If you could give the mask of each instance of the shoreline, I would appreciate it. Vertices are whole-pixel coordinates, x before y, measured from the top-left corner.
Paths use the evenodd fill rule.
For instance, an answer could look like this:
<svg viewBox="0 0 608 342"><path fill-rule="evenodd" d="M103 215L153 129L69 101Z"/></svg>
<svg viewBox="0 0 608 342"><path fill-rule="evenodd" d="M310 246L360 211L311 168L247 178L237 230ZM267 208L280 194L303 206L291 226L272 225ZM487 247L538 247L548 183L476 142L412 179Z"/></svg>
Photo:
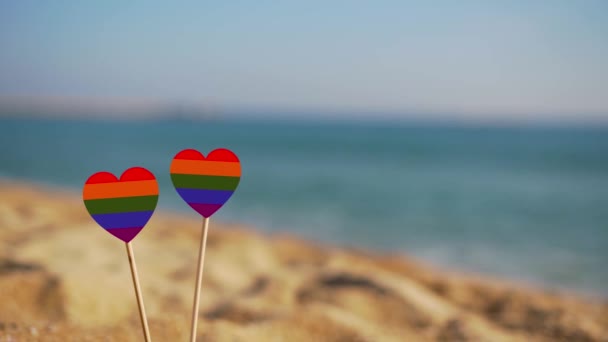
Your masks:
<svg viewBox="0 0 608 342"><path fill-rule="evenodd" d="M439 267L409 256L334 245L304 239L288 233L267 233L246 225L212 221L201 303L200 337L211 340L266 340L291 335L295 341L344 339L362 341L437 340L547 341L560 340L600 341L608 337L608 303L606 299L564 291L549 290L509 280ZM94 223L84 209L80 198L71 190L55 186L1 178L0 183L0 300L4 304L0 312L0 337L32 338L32 331L44 332L60 340L67 335L100 339L109 333L121 340L140 339L124 247ZM133 242L153 337L164 340L185 338L194 278L200 221L177 213L158 210L149 224Z"/></svg>

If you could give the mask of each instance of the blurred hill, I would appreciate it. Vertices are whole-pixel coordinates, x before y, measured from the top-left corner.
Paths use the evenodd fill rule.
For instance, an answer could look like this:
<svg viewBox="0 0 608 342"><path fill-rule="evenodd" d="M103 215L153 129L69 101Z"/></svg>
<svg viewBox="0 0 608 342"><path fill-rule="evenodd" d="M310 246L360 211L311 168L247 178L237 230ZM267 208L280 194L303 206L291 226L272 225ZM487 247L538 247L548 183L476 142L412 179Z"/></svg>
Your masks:
<svg viewBox="0 0 608 342"><path fill-rule="evenodd" d="M174 102L162 102L144 99L88 98L31 97L0 97L0 117L7 117L58 118L80 118L142 120L170 120L191 121L216 119L221 116L220 109L205 105Z"/></svg>

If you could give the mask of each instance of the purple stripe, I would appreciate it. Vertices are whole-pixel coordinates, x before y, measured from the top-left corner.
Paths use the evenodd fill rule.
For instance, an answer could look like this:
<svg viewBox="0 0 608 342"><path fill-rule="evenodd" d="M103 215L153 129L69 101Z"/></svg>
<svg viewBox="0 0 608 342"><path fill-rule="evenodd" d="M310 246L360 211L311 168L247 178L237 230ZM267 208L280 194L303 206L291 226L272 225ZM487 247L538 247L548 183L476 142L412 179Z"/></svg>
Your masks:
<svg viewBox="0 0 608 342"><path fill-rule="evenodd" d="M212 190L196 189L176 188L177 192L181 196L183 200L190 204L223 204L230 198L234 191L220 190Z"/></svg>
<svg viewBox="0 0 608 342"><path fill-rule="evenodd" d="M144 228L120 228L116 229L113 229L105 230L121 240L125 242L129 242Z"/></svg>
<svg viewBox="0 0 608 342"><path fill-rule="evenodd" d="M132 228L141 227L145 226L145 225L152 215L154 211L140 211L138 212L118 213L104 214L100 214L92 215L93 219L101 226L105 229L128 228Z"/></svg>
<svg viewBox="0 0 608 342"><path fill-rule="evenodd" d="M204 217L209 217L222 207L222 204L199 204L191 203L193 204L189 204L194 210Z"/></svg>

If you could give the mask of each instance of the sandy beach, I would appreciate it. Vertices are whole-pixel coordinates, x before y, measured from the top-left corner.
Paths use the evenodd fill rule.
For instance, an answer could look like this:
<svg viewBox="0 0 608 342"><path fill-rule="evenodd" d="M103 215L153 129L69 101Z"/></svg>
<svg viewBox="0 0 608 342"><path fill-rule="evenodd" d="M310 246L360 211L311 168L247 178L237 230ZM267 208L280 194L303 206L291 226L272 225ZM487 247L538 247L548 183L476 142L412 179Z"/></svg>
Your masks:
<svg viewBox="0 0 608 342"><path fill-rule="evenodd" d="M287 235L266 235L244 226L212 221L207 250L198 335L200 341L608 341L608 305L605 301L568 294L557 294L478 276L453 273L400 256L385 255L318 244ZM142 336L124 244L101 229L89 216L77 193L4 181L0 185L0 341L140 341ZM153 341L187 341L201 223L194 215L179 215L159 210L133 243Z"/></svg>

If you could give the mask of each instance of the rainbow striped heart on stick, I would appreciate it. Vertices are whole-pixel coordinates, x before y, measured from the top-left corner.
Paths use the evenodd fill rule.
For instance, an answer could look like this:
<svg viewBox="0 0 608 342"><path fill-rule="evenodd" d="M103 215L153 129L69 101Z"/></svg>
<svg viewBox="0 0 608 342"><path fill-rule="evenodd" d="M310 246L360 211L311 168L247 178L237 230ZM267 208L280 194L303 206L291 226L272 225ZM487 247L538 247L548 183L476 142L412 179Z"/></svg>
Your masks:
<svg viewBox="0 0 608 342"><path fill-rule="evenodd" d="M193 209L203 217L203 232L200 243L195 292L192 315L191 334L190 342L196 341L199 302L209 221L209 217L219 210L231 197L239 184L241 175L241 165L237 156L231 150L221 148L211 151L206 158L199 150L187 149L176 154L171 163L170 170L172 182L179 196Z"/></svg>
<svg viewBox="0 0 608 342"><path fill-rule="evenodd" d="M152 173L141 167L134 167L125 171L120 179L108 172L98 172L89 177L83 188L83 198L86 209L95 221L108 232L126 243L130 242L143 228L151 217L157 205L159 191L156 179Z"/></svg>
<svg viewBox="0 0 608 342"><path fill-rule="evenodd" d="M150 342L150 335L133 252L131 241L139 234L151 217L157 205L159 192L155 176L145 168L139 167L134 167L125 171L119 179L110 172L99 172L92 175L87 179L83 188L83 198L85 206L94 221L112 235L125 242L141 320L145 341Z"/></svg>
<svg viewBox="0 0 608 342"><path fill-rule="evenodd" d="M171 164L170 171L173 184L181 198L193 209L207 219L223 206L233 194L239 184L241 173L240 161L236 155L227 149L217 149L211 152L206 158L198 151L191 149L187 149L178 153L174 158Z"/></svg>

